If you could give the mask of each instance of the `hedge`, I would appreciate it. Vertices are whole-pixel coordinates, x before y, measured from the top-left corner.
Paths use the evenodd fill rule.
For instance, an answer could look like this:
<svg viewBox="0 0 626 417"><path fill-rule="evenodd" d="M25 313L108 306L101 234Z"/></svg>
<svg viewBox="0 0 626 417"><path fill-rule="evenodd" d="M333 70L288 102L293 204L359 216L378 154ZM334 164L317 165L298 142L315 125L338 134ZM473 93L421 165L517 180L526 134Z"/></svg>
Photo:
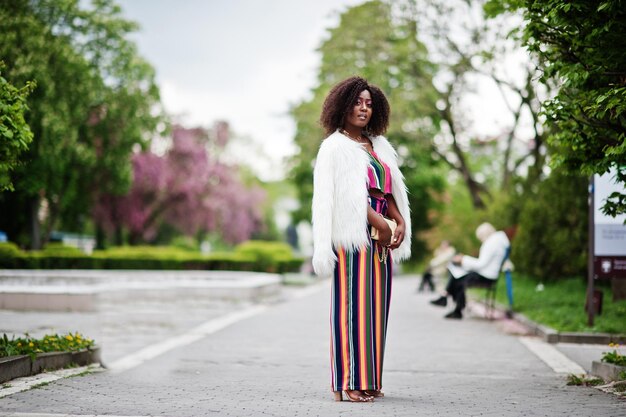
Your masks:
<svg viewBox="0 0 626 417"><path fill-rule="evenodd" d="M289 246L278 242L257 242L245 242L233 252L216 252L205 256L178 248L141 246L137 247L119 247L101 251L95 251L91 256L56 246L42 251L23 252L12 243L0 243L0 268L11 269L113 269L136 270L227 270L281 273L298 271L304 259L293 256Z"/></svg>

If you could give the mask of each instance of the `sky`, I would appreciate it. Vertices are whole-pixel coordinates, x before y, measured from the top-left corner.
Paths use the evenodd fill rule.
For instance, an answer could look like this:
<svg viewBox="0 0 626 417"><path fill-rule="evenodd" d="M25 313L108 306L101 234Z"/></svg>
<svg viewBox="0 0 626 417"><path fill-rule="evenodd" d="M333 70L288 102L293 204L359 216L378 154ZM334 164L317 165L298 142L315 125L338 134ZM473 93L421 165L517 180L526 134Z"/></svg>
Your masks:
<svg viewBox="0 0 626 417"><path fill-rule="evenodd" d="M363 0L119 0L124 16L139 23L141 30L130 37L137 43L140 54L155 67L165 109L185 125L210 127L216 120L227 120L235 134L246 137L250 147L241 149L241 160L252 164L260 178L265 180L280 179L285 175L284 159L295 151L293 140L295 125L288 113L290 106L306 98L315 84L320 56L316 51L326 34L327 29L337 24L339 12Z"/></svg>
<svg viewBox="0 0 626 417"><path fill-rule="evenodd" d="M228 121L237 139L230 151L236 155L234 161L250 166L261 180L283 179L286 175L286 158L296 152L293 142L295 124L289 113L290 107L307 98L315 85L320 57L316 51L326 37L328 29L337 26L340 12L365 0L118 0L126 18L138 22L141 29L129 37L137 43L140 53L155 67L164 107L175 120L189 127L211 127L216 120ZM473 93L465 94L459 108L465 132L477 137L495 137L507 132L513 121L495 85L483 78L473 80ZM516 78L523 79L520 62L527 60L527 53L521 50L509 61L499 63ZM518 131L520 137L533 138L533 133L529 115L523 114L522 119L528 119ZM451 17L461 22L465 17Z"/></svg>

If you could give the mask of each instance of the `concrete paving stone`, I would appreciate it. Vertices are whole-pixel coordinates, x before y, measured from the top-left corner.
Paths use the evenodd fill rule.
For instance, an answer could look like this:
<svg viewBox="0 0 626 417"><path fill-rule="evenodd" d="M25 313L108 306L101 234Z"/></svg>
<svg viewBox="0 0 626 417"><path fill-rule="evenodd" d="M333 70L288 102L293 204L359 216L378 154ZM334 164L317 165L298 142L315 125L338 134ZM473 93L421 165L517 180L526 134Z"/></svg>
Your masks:
<svg viewBox="0 0 626 417"><path fill-rule="evenodd" d="M0 308L12 310L31 311L72 311L89 312L98 310L102 304L131 302L136 299L166 301L175 302L180 299L191 300L238 300L261 301L276 299L281 290L281 276L276 274L229 271L135 271L113 270L0 270Z"/></svg>
<svg viewBox="0 0 626 417"><path fill-rule="evenodd" d="M601 360L603 353L606 352L616 350L622 355L626 355L626 347L622 346L619 348L611 348L607 345L589 344L563 343L559 343L555 345L557 349L584 368L587 373L591 372L592 362Z"/></svg>
<svg viewBox="0 0 626 417"><path fill-rule="evenodd" d="M626 401L592 388L566 386L566 376L557 374L524 346L516 336L506 334L490 321L471 317L456 322L442 319L446 311L429 305L432 294L415 294L415 280L398 278L394 283L384 371L384 389L386 397L371 404L335 403L331 397L329 367L329 288L273 306L260 314L239 322L185 347L172 350L153 360L119 374L108 372L60 380L41 388L12 395L0 401L0 415L17 412L85 415L168 416L190 417L209 416L564 416L626 417Z"/></svg>
<svg viewBox="0 0 626 417"><path fill-rule="evenodd" d="M160 340L175 335L206 321L240 309L251 304L247 302L240 302L213 300L187 300L183 299L175 301L154 299L148 300L139 298L122 302L105 301L101 303L98 311L90 312L28 312L5 310L0 310L0 334L6 333L10 337L21 337L25 332L34 337L41 337L46 334L56 333L81 332L84 336L94 339L102 348L102 359L105 364Z"/></svg>

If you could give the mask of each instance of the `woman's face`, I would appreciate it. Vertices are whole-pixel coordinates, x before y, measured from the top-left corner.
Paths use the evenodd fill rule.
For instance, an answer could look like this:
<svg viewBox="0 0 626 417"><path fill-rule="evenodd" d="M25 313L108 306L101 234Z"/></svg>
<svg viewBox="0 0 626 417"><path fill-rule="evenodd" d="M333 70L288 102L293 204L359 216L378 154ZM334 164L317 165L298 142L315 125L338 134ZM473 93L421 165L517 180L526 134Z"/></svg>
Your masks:
<svg viewBox="0 0 626 417"><path fill-rule="evenodd" d="M348 114L344 124L344 128L364 128L370 121L372 114L372 101L370 92L367 90L363 90L353 104L352 110Z"/></svg>

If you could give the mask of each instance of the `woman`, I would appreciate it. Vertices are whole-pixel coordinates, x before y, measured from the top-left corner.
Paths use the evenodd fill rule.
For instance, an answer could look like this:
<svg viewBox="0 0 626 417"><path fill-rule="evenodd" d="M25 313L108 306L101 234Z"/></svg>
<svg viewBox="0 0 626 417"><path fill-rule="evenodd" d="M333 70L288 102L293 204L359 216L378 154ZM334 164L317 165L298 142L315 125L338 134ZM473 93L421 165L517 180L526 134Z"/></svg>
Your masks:
<svg viewBox="0 0 626 417"><path fill-rule="evenodd" d="M317 275L333 275L331 310L331 365L332 387L337 401L341 401L345 392L348 401L370 402L376 397L382 397L382 369L391 290L392 267L391 260L409 259L411 232L408 199L402 175L397 164L397 154L383 135L388 127L390 111L388 101L380 89L359 77L351 77L339 83L331 90L324 103L320 121L327 136L320 146L314 170L313 221L314 255L313 266ZM383 216L396 220L397 226L394 234ZM372 227L379 230L378 241L371 238Z"/></svg>

